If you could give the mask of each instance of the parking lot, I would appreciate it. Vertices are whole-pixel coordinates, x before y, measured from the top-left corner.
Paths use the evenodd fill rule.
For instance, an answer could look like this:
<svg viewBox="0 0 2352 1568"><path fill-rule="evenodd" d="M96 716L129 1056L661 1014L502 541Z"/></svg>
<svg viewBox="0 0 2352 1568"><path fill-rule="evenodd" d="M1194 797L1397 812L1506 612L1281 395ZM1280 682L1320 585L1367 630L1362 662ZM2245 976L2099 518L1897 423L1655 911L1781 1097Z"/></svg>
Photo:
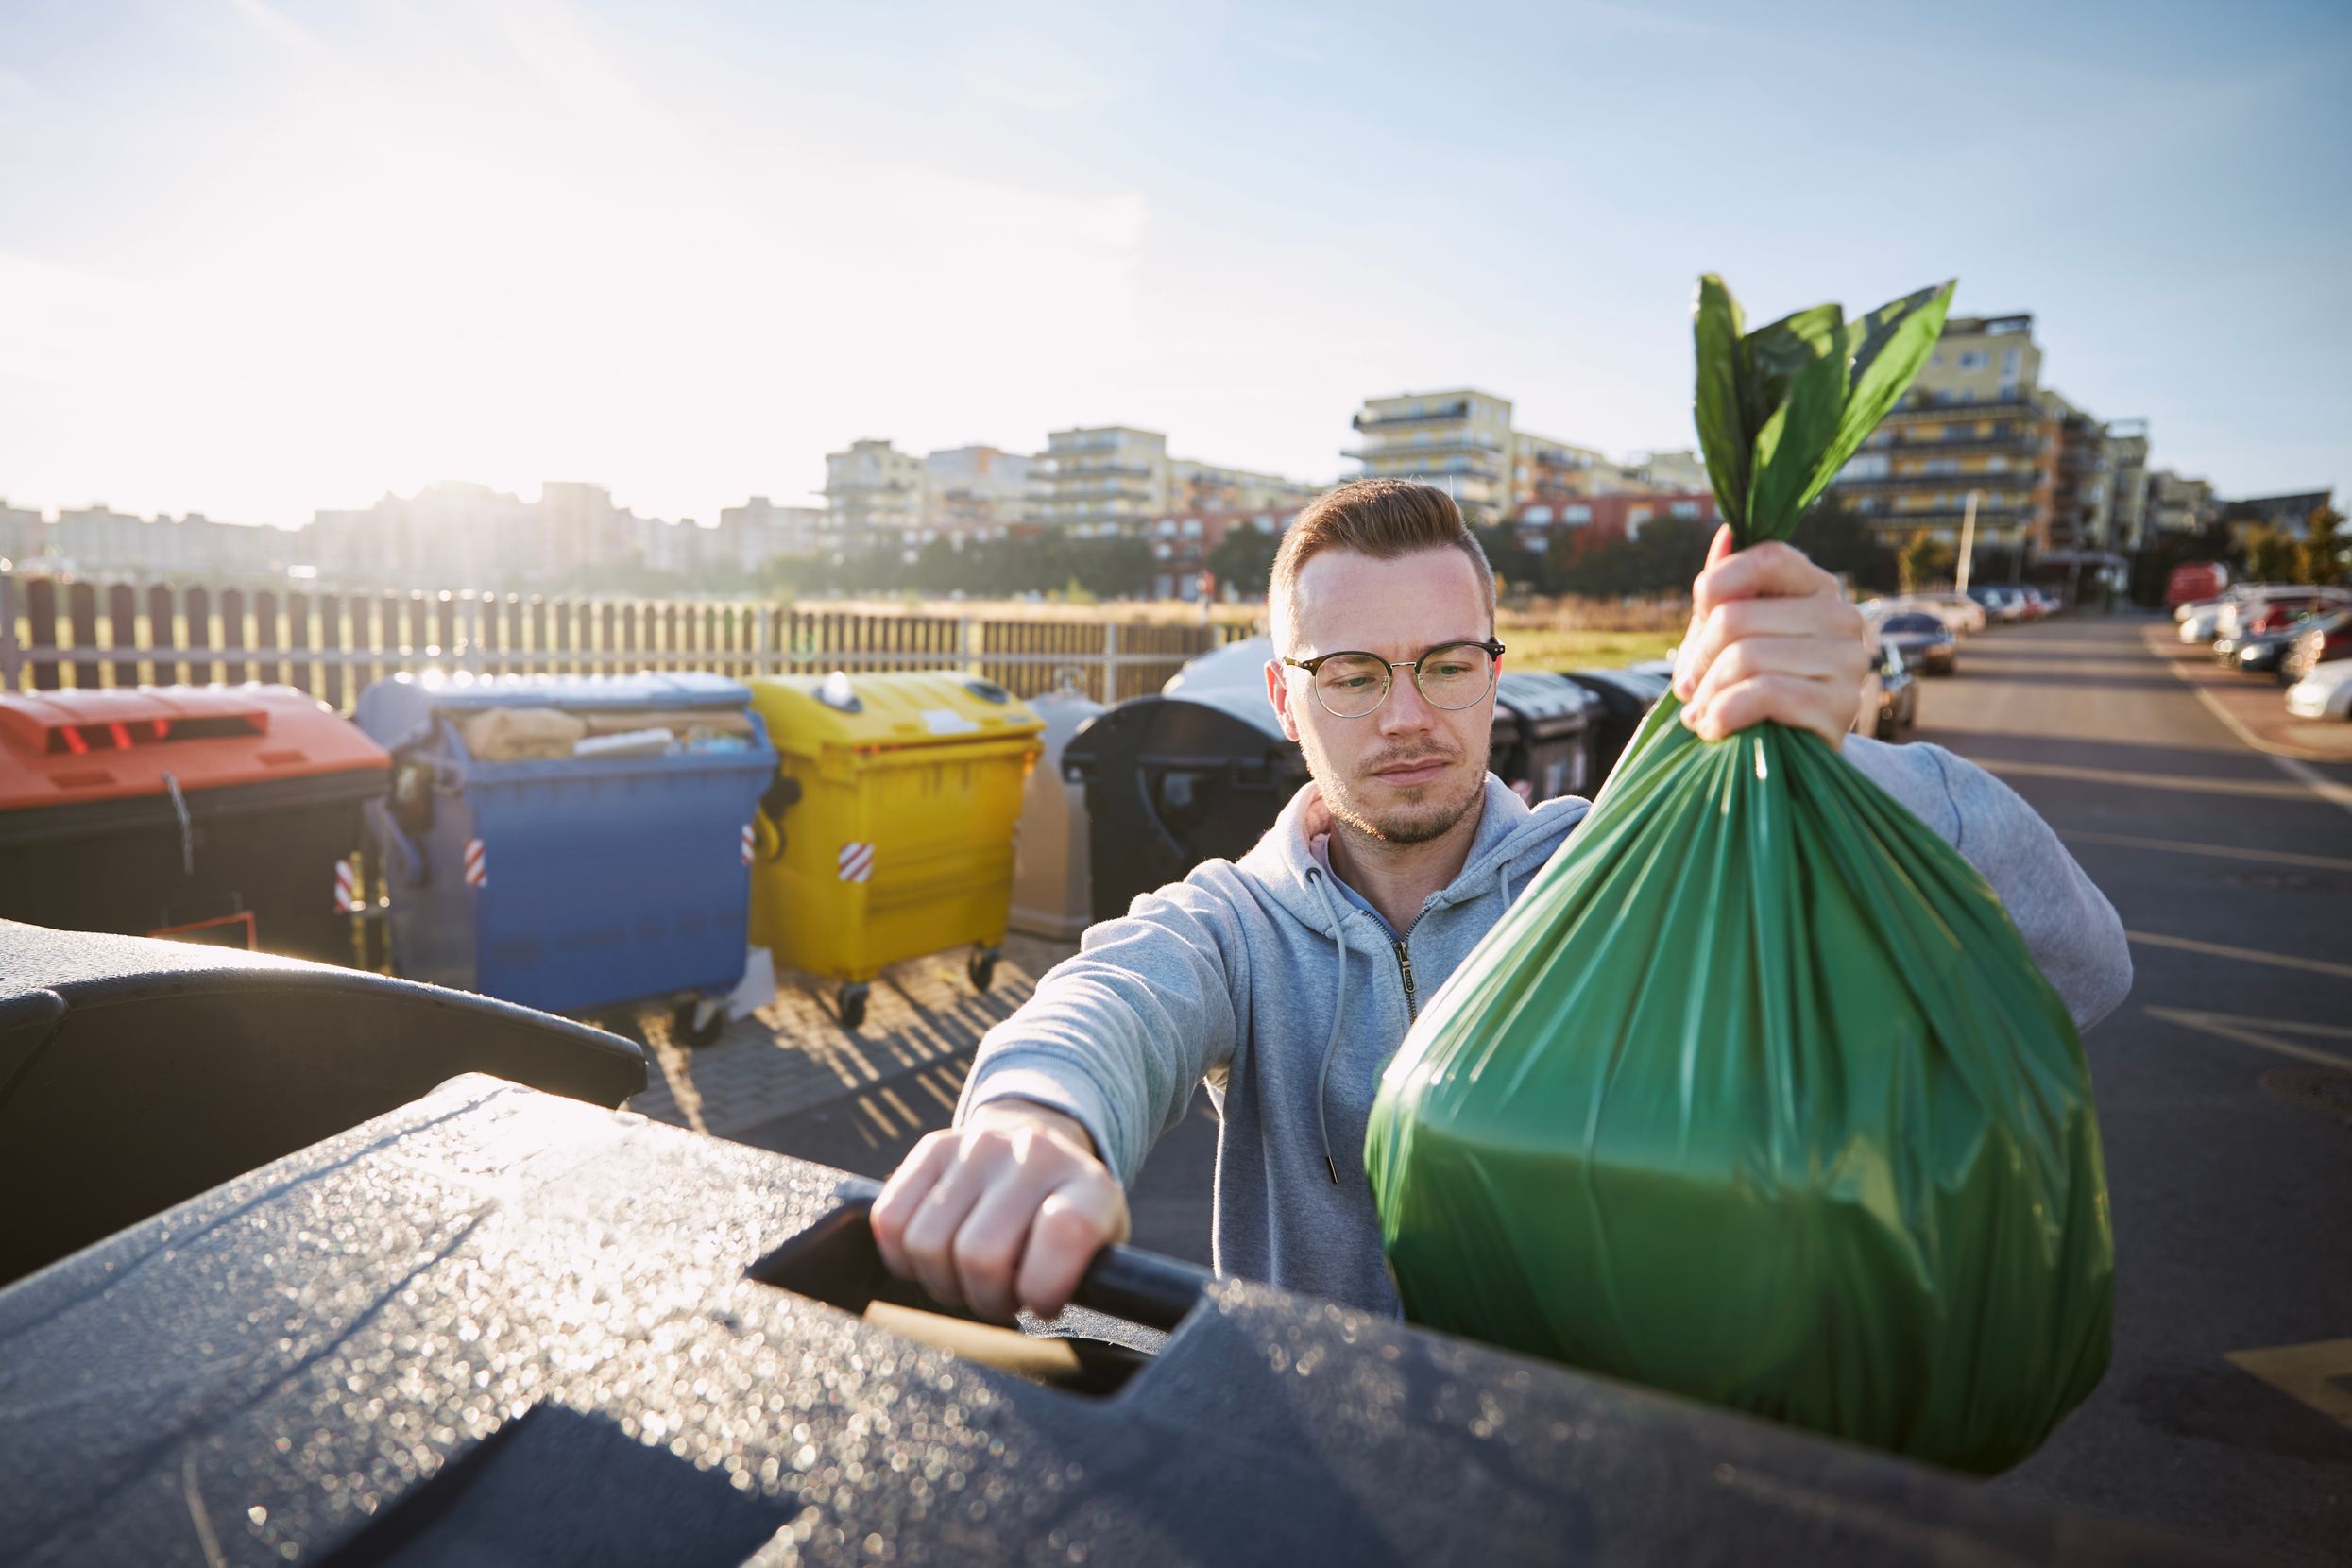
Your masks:
<svg viewBox="0 0 2352 1568"><path fill-rule="evenodd" d="M2131 938L2138 980L2126 1004L2087 1036L2101 1102L2121 1266L2115 1361L2100 1390L2036 1458L1996 1485L2246 1544L2283 1560L2338 1561L2352 1516L2352 1255L2343 1245L2343 1200L2352 1170L2352 731L2289 724L2274 688L2214 670L2201 649L2181 647L2163 620L2143 614L1998 628L1968 638L1959 676L1924 683L1917 739L1945 745L1997 773L2045 815L2117 906ZM945 1124L979 1038L1068 946L1015 941L989 995L972 993L957 953L899 965L877 987L863 1030L843 1031L816 988L787 982L775 1007L691 1054L650 1031L665 1079L637 1102L652 1116L878 1175L924 1132ZM1138 1241L1205 1260L1214 1124L1202 1106L1157 1151L1134 1195Z"/></svg>

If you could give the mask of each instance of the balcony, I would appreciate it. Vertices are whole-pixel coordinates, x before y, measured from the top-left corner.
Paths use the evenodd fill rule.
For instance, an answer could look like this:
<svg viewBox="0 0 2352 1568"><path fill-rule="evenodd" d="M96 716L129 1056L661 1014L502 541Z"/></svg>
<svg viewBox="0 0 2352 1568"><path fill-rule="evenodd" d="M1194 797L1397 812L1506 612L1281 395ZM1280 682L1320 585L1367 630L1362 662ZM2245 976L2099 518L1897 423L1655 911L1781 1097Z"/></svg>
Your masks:
<svg viewBox="0 0 2352 1568"><path fill-rule="evenodd" d="M2030 490L2040 479L2033 470L2012 470L2005 471L1942 474L1901 474L1875 477L1837 478L1831 487L1838 491L1875 492L1923 490L1938 492L1973 489L1988 491Z"/></svg>
<svg viewBox="0 0 2352 1568"><path fill-rule="evenodd" d="M1371 445L1341 451L1341 456L1367 463L1409 460L1431 454L1449 453L1476 453L1501 457L1503 445L1492 440L1470 436L1462 436Z"/></svg>
<svg viewBox="0 0 2352 1568"><path fill-rule="evenodd" d="M1360 411L1352 419L1353 429L1367 431L1437 422L1459 421L1468 418L1471 405L1464 400L1435 406L1419 413L1395 412L1374 415Z"/></svg>
<svg viewBox="0 0 2352 1568"><path fill-rule="evenodd" d="M1944 437L1929 439L1895 439L1884 426L1859 449L1865 452L1907 453L1964 453L1973 452L2007 452L2038 451L2042 440L2037 431L2016 431L1990 436Z"/></svg>
<svg viewBox="0 0 2352 1568"><path fill-rule="evenodd" d="M1452 464L1413 454L1357 454L1366 466L1365 477L1436 479L1500 485L1505 475L1500 466L1476 466L1456 462Z"/></svg>
<svg viewBox="0 0 2352 1568"><path fill-rule="evenodd" d="M1963 418L1970 419L2014 418L2039 423L2042 411L2032 402L2015 398L1991 401L1922 403L1906 401L1885 417L1887 424L1932 422ZM1923 395L1915 391L1908 396L1915 398Z"/></svg>

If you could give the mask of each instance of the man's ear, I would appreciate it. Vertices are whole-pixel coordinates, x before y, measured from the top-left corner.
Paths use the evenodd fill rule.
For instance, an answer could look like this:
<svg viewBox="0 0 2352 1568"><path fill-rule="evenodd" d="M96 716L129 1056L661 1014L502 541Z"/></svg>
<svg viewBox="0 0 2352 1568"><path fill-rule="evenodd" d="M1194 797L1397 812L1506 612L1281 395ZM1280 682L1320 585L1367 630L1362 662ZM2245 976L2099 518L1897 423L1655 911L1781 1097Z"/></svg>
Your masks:
<svg viewBox="0 0 2352 1568"><path fill-rule="evenodd" d="M1289 706L1292 693L1287 678L1287 668L1277 659L1270 659L1264 667L1269 698L1285 736L1294 743L1300 741L1297 724Z"/></svg>

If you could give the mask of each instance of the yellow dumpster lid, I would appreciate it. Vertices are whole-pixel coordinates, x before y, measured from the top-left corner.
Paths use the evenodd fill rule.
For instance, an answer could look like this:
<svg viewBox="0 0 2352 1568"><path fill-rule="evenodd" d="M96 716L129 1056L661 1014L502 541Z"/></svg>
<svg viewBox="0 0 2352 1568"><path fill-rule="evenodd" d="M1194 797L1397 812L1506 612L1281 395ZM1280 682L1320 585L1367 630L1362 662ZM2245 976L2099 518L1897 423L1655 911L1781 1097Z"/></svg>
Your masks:
<svg viewBox="0 0 2352 1568"><path fill-rule="evenodd" d="M1042 718L999 685L956 673L907 672L853 674L838 671L823 675L764 677L749 682L755 709L763 717L778 752L810 757L827 747L867 749L981 742L1037 737L1044 728Z"/></svg>

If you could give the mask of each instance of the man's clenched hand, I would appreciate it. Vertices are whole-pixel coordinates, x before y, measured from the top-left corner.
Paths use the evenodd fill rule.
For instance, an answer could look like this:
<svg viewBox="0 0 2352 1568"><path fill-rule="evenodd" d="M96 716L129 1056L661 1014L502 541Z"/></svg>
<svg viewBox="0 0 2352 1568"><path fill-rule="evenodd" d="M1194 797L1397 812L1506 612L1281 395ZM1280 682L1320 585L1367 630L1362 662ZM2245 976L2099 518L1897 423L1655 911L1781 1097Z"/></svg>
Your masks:
<svg viewBox="0 0 2352 1568"><path fill-rule="evenodd" d="M1045 1319L1060 1314L1099 1248L1127 1239L1130 1222L1123 1189L1099 1157L1083 1126L1065 1115L1027 1101L1000 1100L978 1108L962 1127L927 1134L892 1176L872 1208L872 1227L881 1257L893 1273L918 1281L945 1306L965 1305L985 1318L1010 1321L1022 1306Z"/></svg>
<svg viewBox="0 0 2352 1568"><path fill-rule="evenodd" d="M1694 618L1676 658L1675 693L1684 702L1683 722L1704 740L1718 740L1767 719L1817 732L1837 748L1854 722L1868 657L1861 612L1844 600L1835 579L1786 543L1766 542L1734 553L1727 527L1716 535L1706 568L1694 583Z"/></svg>

